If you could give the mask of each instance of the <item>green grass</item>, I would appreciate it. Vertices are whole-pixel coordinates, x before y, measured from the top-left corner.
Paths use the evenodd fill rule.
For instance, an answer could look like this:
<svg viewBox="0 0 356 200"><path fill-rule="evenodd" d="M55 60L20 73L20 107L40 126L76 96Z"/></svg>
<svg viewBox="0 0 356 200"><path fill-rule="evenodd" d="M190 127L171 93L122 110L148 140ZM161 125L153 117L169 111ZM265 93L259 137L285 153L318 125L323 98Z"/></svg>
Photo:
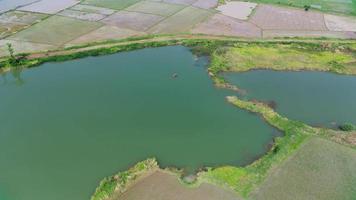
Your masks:
<svg viewBox="0 0 356 200"><path fill-rule="evenodd" d="M342 46L334 47L323 47L315 45L282 44L281 44L251 44L247 45L236 45L236 47L224 48L217 50L213 55L212 64L209 70L215 74L222 71L232 71L241 72L256 69L290 70L306 70L327 71L345 74L356 74L356 58L355 51L345 50L346 47Z"/></svg>
<svg viewBox="0 0 356 200"><path fill-rule="evenodd" d="M293 195L297 199L315 199L332 200L337 199L350 200L356 198L356 150L344 146L327 140L316 137L313 137L305 142L297 151L296 154L292 155L286 162L276 168L253 194L251 199L264 200L279 200L290 199Z"/></svg>
<svg viewBox="0 0 356 200"><path fill-rule="evenodd" d="M243 101L235 97L228 97L228 101L234 105L255 113L261 114L266 121L273 126L285 132L285 136L276 138L272 149L264 156L250 165L243 167L235 167L231 166L221 167L213 169L209 169L208 172L203 172L199 174L201 179L215 184L228 186L233 189L243 197L247 197L266 177L270 169L278 165L295 151L301 145L304 140L314 134L318 134L318 129L313 128L300 122L291 120L281 116L265 105L257 102Z"/></svg>
<svg viewBox="0 0 356 200"><path fill-rule="evenodd" d="M91 5L95 6L108 8L117 10L121 10L126 8L142 0L85 0L81 2L83 3L81 4Z"/></svg>
<svg viewBox="0 0 356 200"><path fill-rule="evenodd" d="M304 8L304 6L308 6L312 6L313 9L320 10L325 12L338 13L338 14L351 15L356 16L356 1L354 0L337 0L339 1L331 0L299 0L295 1L287 0L252 0L252 2L281 5L292 6L302 8ZM311 5L317 5L315 6Z"/></svg>
<svg viewBox="0 0 356 200"><path fill-rule="evenodd" d="M128 170L123 172L120 172L114 176L108 177L101 181L94 194L92 195L91 200L102 200L107 199L113 195L113 193L118 191L120 193L126 191L127 187L140 177L149 172L158 169L158 165L155 159L148 159L146 160L138 163L134 166Z"/></svg>

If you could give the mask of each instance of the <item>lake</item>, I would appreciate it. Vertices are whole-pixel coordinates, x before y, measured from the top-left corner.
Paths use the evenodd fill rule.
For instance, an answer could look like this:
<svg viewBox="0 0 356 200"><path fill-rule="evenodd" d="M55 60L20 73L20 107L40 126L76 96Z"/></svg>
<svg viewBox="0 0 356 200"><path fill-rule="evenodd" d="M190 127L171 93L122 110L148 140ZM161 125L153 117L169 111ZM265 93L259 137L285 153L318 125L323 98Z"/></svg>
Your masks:
<svg viewBox="0 0 356 200"><path fill-rule="evenodd" d="M259 100L268 101L275 101L277 112L289 118L305 122L311 125L329 127L335 127L339 124L347 122L356 124L356 76L339 75L331 73L306 71L298 72L286 72L266 70L257 70L241 73L227 73L223 75L229 82L247 91L246 97Z"/></svg>
<svg viewBox="0 0 356 200"><path fill-rule="evenodd" d="M141 160L155 156L163 167L172 166L183 168L190 172L204 166L235 165L245 165L256 159L267 151L273 137L280 134L257 116L235 107L226 102L225 96L234 94L230 91L215 88L206 71L208 58L194 56L189 49L181 46L166 47L147 49L57 63L48 63L39 67L23 70L16 70L0 75L0 200L88 200L101 180L105 177L126 169Z"/></svg>

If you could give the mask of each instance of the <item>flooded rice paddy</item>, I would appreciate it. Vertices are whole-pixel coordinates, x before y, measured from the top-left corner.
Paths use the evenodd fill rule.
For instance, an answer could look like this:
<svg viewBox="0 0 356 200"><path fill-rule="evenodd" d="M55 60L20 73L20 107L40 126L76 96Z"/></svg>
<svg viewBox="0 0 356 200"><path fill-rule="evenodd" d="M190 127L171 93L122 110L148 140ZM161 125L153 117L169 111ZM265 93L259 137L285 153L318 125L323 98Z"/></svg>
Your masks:
<svg viewBox="0 0 356 200"><path fill-rule="evenodd" d="M276 130L269 126L257 116L232 106L225 101L225 96L232 92L215 88L206 71L207 59L203 57L197 58L186 47L177 46L140 50L99 57L94 57L59 63L48 63L35 68L1 74L0 81L0 200L88 200L101 179L129 167L138 161L151 157L156 157L162 166L174 166L184 168L190 172L204 166L215 166L227 164L244 165L264 154L273 137L279 134Z"/></svg>

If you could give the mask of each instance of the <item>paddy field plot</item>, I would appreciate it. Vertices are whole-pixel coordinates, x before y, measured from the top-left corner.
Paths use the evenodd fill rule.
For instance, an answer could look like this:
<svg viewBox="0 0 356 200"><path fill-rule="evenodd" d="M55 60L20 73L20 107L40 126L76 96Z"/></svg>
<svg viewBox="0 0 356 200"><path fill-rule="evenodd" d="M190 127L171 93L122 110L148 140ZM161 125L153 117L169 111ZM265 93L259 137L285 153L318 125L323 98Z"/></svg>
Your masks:
<svg viewBox="0 0 356 200"><path fill-rule="evenodd" d="M301 146L297 152L280 166L276 168L255 192L252 199L274 200L297 199L315 199L332 200L336 199L351 200L356 196L356 150L321 138L312 138Z"/></svg>
<svg viewBox="0 0 356 200"><path fill-rule="evenodd" d="M8 36L23 29L36 22L40 22L43 18L47 17L47 15L43 14L19 11L11 11L0 15L0 38L3 38Z"/></svg>
<svg viewBox="0 0 356 200"><path fill-rule="evenodd" d="M188 7L171 16L167 18L149 30L150 33L180 33L189 31L192 28L197 24L207 19L215 13L213 11L201 9L193 7Z"/></svg>
<svg viewBox="0 0 356 200"><path fill-rule="evenodd" d="M107 8L118 10L121 10L126 8L142 0L86 0L82 2L82 4L95 6Z"/></svg>
<svg viewBox="0 0 356 200"><path fill-rule="evenodd" d="M49 15L44 14L28 12L18 11L11 11L0 15L0 22L7 23L16 23L30 25L33 23L40 21L44 18L48 16Z"/></svg>
<svg viewBox="0 0 356 200"><path fill-rule="evenodd" d="M35 52L39 51L50 50L55 48L55 46L46 44L35 43L29 42L19 41L11 40L3 39L5 40L0 40L0 57L7 56L9 56L6 44L10 43L16 53Z"/></svg>
<svg viewBox="0 0 356 200"><path fill-rule="evenodd" d="M356 1L352 0L307 0L299 1L301 0L296 1L284 0L251 0L254 2L263 3L280 4L289 6L293 6L302 8L306 5L308 5L315 9L323 11L330 12L338 13L348 15L352 15L356 16Z"/></svg>
<svg viewBox="0 0 356 200"><path fill-rule="evenodd" d="M280 7L265 5L259 5L256 9L255 13L250 17L250 21L257 25L265 30L305 30L314 31L319 30L319 31L323 30L327 30L325 25L324 18L322 13L312 12L306 12L302 10Z"/></svg>
<svg viewBox="0 0 356 200"><path fill-rule="evenodd" d="M88 5L78 4L74 6L69 9L74 10L85 12L88 13L95 13L103 15L110 15L117 11L116 10L94 6Z"/></svg>
<svg viewBox="0 0 356 200"><path fill-rule="evenodd" d="M115 26L111 26L105 25L107 26L100 27L100 28L82 36L70 42L69 46L73 45L84 44L95 42L99 42L107 40L116 40L130 37L135 36L140 36L145 34L144 32L132 31L134 30L119 28Z"/></svg>
<svg viewBox="0 0 356 200"><path fill-rule="evenodd" d="M329 30L336 31L351 31L356 32L356 17L345 17L341 16L331 15L326 14L325 17L325 23Z"/></svg>
<svg viewBox="0 0 356 200"><path fill-rule="evenodd" d="M0 22L0 39L8 36L12 34L25 28L27 25L22 24L6 23Z"/></svg>
<svg viewBox="0 0 356 200"><path fill-rule="evenodd" d="M32 42L36 42L41 43L55 45L61 45L82 35L89 32L94 30L102 26L102 24L97 22L91 22L87 21L79 20L72 18L60 16L53 16L48 19L34 25L29 28L18 33L10 37L13 40Z"/></svg>
<svg viewBox="0 0 356 200"><path fill-rule="evenodd" d="M80 3L79 2L78 0L55 0L57 1L49 0L42 0L40 1L39 1L23 7L20 7L19 10L26 11L42 13L50 14L54 14L58 13L58 12L75 5L76 4Z"/></svg>
<svg viewBox="0 0 356 200"><path fill-rule="evenodd" d="M151 14L159 15L164 16L168 16L173 14L183 9L186 6L176 4L172 4L160 2L144 1L142 1L138 3L131 6L124 10L130 11L146 13Z"/></svg>
<svg viewBox="0 0 356 200"><path fill-rule="evenodd" d="M234 1L232 2L228 2L225 4L218 7L217 6L217 10L221 12L224 15L229 16L234 18L243 20L247 20L250 15L257 5L258 4L248 2L244 2Z"/></svg>
<svg viewBox="0 0 356 200"><path fill-rule="evenodd" d="M211 9L217 6L218 4L218 0L198 0L192 5L195 7L201 8L204 9Z"/></svg>
<svg viewBox="0 0 356 200"><path fill-rule="evenodd" d="M103 23L116 26L120 28L131 29L137 31L145 31L149 28L163 19L165 18L157 15L134 12L124 11L120 11L102 20Z"/></svg>
<svg viewBox="0 0 356 200"><path fill-rule="evenodd" d="M163 2L171 3L175 4L190 5L196 2L196 0L163 0Z"/></svg>
<svg viewBox="0 0 356 200"><path fill-rule="evenodd" d="M233 18L220 14L215 14L214 16L196 26L192 31L194 33L208 34L217 35L236 36L249 37L261 37L261 29L259 28L255 25L251 23L245 21L237 20Z"/></svg>
<svg viewBox="0 0 356 200"><path fill-rule="evenodd" d="M70 17L82 20L91 21L98 21L106 17L106 15L99 14L95 13L91 13L80 11L68 9L66 9L58 14L58 15L63 16Z"/></svg>

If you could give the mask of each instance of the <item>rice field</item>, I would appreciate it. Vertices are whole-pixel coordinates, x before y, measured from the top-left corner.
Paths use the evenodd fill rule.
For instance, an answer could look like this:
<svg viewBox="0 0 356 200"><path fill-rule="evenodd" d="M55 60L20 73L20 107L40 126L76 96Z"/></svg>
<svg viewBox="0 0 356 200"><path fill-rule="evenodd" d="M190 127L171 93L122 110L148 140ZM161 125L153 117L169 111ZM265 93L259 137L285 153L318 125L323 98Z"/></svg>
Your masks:
<svg viewBox="0 0 356 200"><path fill-rule="evenodd" d="M115 0L86 0L82 2L82 4L95 6L107 8L118 10L121 10L126 8L142 0L119 0L121 1Z"/></svg>
<svg viewBox="0 0 356 200"><path fill-rule="evenodd" d="M175 14L167 18L163 21L150 29L149 32L154 33L180 33L189 31L192 28L197 24L207 19L215 13L213 11L201 9L193 7L186 7L186 8Z"/></svg>
<svg viewBox="0 0 356 200"><path fill-rule="evenodd" d="M277 4L297 7L304 8L304 6L311 6L312 9L319 10L327 12L336 13L347 15L351 15L356 16L356 1L354 0L300 0L296 1L284 0L252 0L253 2L262 3L273 4Z"/></svg>
<svg viewBox="0 0 356 200"><path fill-rule="evenodd" d="M356 150L321 138L311 138L291 157L280 166L276 168L259 188L252 194L252 199L259 200L267 200L304 199L315 199L332 200L336 199L351 200L356 197L356 166Z"/></svg>
<svg viewBox="0 0 356 200"><path fill-rule="evenodd" d="M98 28L102 26L102 24L97 22L91 22L87 21L79 20L72 18L60 16L53 16L48 19L34 25L29 28L18 33L10 37L13 40L32 42L36 42L40 43L56 45L61 45L82 35Z"/></svg>

